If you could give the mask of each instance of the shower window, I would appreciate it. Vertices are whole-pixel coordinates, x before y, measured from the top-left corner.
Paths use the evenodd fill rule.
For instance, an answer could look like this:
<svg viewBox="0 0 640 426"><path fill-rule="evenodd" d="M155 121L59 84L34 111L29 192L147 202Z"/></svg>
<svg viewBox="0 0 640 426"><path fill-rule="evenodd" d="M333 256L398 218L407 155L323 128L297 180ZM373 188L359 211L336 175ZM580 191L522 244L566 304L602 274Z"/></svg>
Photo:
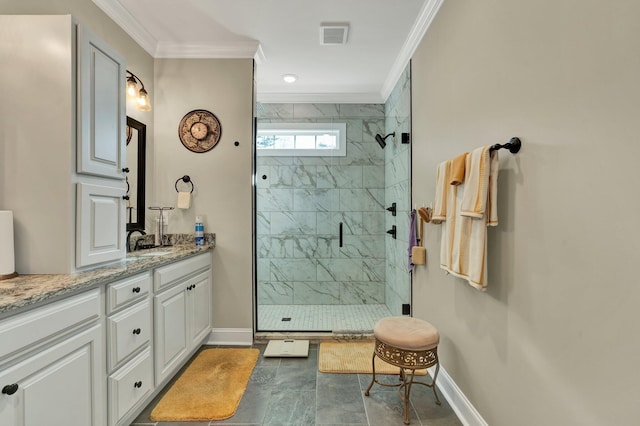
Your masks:
<svg viewBox="0 0 640 426"><path fill-rule="evenodd" d="M256 153L260 156L346 156L346 123L263 123L257 128Z"/></svg>

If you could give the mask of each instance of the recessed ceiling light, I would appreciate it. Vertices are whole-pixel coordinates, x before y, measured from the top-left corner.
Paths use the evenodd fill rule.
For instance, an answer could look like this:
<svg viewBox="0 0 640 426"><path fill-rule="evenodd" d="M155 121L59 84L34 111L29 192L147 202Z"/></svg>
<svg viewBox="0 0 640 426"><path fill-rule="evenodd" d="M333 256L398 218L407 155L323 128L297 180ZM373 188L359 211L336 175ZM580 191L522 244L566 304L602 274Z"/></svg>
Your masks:
<svg viewBox="0 0 640 426"><path fill-rule="evenodd" d="M286 74L284 75L283 76L283 80L287 83L292 83L296 81L297 80L297 76L292 74Z"/></svg>

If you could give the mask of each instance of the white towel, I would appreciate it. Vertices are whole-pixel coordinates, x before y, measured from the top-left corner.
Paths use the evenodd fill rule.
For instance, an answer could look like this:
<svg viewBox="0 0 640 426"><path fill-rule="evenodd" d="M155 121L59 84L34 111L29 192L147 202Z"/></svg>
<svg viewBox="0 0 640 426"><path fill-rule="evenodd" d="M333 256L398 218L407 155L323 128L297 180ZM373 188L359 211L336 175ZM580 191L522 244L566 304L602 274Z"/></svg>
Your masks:
<svg viewBox="0 0 640 426"><path fill-rule="evenodd" d="M495 208L497 200L498 151L490 152L490 146L486 146L475 149L467 156L466 163L466 184L464 194L462 200L460 213L461 215L479 219L484 217L486 222L492 224L493 226L497 225L497 213ZM484 215L489 211L492 215Z"/></svg>
<svg viewBox="0 0 640 426"><path fill-rule="evenodd" d="M190 207L190 203L191 193L189 192L178 192L177 204L177 208L182 209L187 209Z"/></svg>

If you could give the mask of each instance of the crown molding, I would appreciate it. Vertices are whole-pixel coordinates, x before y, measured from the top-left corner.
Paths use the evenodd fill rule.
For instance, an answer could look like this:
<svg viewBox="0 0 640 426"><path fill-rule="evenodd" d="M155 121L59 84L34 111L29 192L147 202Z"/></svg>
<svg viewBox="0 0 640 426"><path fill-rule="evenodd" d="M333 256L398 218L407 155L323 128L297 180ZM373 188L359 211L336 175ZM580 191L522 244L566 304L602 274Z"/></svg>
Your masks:
<svg viewBox="0 0 640 426"><path fill-rule="evenodd" d="M427 0L424 4L410 32L408 37L400 51L381 89L381 97L386 101L416 50L431 24L444 0Z"/></svg>
<svg viewBox="0 0 640 426"><path fill-rule="evenodd" d="M260 44L256 41L248 41L246 42L237 42L225 45L212 44L190 43L158 42L157 45L155 58L195 58L199 59L210 58L254 58Z"/></svg>
<svg viewBox="0 0 640 426"><path fill-rule="evenodd" d="M96 5L130 36L136 42L148 53L153 57L155 56L157 41L147 30L143 28L135 18L116 0L92 0Z"/></svg>
<svg viewBox="0 0 640 426"><path fill-rule="evenodd" d="M384 102L379 93L364 93L360 92L356 93L285 93L263 92L258 91L256 95L258 102L265 103L347 103L380 104Z"/></svg>
<svg viewBox="0 0 640 426"><path fill-rule="evenodd" d="M266 62L266 57L263 50L261 45L259 44L258 44L254 57L254 59L257 65L258 65L262 64Z"/></svg>

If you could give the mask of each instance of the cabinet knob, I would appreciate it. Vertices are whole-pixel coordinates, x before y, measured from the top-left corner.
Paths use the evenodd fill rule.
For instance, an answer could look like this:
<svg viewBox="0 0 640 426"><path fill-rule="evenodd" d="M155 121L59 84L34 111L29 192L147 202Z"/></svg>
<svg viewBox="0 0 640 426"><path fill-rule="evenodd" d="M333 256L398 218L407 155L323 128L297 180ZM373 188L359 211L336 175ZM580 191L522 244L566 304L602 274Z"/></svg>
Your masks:
<svg viewBox="0 0 640 426"><path fill-rule="evenodd" d="M17 391L19 387L18 384L14 383L15 384L5 385L2 389L2 394L12 395Z"/></svg>
<svg viewBox="0 0 640 426"><path fill-rule="evenodd" d="M141 388L142 384L142 381L138 381L134 383L134 387L137 388Z"/></svg>
<svg viewBox="0 0 640 426"><path fill-rule="evenodd" d="M127 167L123 168L122 167L122 171L125 173L129 173L130 169Z"/></svg>
<svg viewBox="0 0 640 426"><path fill-rule="evenodd" d="M191 286L190 284L186 289L189 291L193 288L192 284Z"/></svg>
<svg viewBox="0 0 640 426"><path fill-rule="evenodd" d="M140 287L134 287L133 289L132 287L132 292L135 293L140 293L141 290Z"/></svg>
<svg viewBox="0 0 640 426"><path fill-rule="evenodd" d="M141 329L139 328L137 328L133 330L133 334L138 335L141 333Z"/></svg>
<svg viewBox="0 0 640 426"><path fill-rule="evenodd" d="M129 195L124 195L122 198L125 200L129 200L130 199Z"/></svg>

